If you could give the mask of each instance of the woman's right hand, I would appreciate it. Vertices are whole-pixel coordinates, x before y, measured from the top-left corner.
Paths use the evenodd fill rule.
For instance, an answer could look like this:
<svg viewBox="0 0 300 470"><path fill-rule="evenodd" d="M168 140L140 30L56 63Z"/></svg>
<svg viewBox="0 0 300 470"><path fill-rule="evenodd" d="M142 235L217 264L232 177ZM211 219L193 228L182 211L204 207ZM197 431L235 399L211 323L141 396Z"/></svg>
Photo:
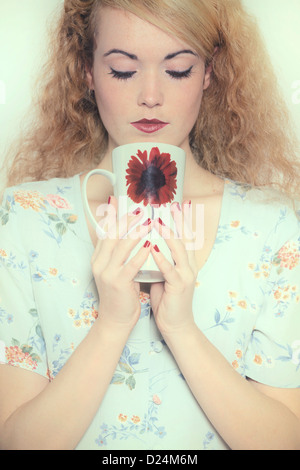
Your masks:
<svg viewBox="0 0 300 470"><path fill-rule="evenodd" d="M117 219L117 201L115 197L110 197L109 228L106 238L98 240L92 259L92 270L99 295L100 302L99 309L99 319L112 327L123 327L129 329L133 328L139 318L141 309L139 300L140 286L139 282L133 280L145 262L150 253L150 243L146 242L132 258L126 263L132 251L141 239L145 237L152 230L152 221L148 219L145 224L137 225L143 216L143 211L136 214L127 214L121 218L119 223ZM134 238L131 234L127 235L128 230L136 225Z"/></svg>

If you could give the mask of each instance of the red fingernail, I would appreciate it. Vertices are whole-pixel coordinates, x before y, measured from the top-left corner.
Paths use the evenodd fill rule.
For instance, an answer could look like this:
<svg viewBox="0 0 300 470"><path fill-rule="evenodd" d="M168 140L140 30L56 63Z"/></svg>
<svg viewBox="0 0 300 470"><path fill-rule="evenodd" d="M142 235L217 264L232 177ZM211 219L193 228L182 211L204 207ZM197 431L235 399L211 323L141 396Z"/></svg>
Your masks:
<svg viewBox="0 0 300 470"><path fill-rule="evenodd" d="M137 215L141 213L141 209L139 208L138 208L134 211L133 212L132 214L134 215Z"/></svg>
<svg viewBox="0 0 300 470"><path fill-rule="evenodd" d="M154 249L156 252L160 252L160 251L157 245L154 245Z"/></svg>
<svg viewBox="0 0 300 470"><path fill-rule="evenodd" d="M108 200L108 204L112 203L111 202L111 197L109 197Z"/></svg>
<svg viewBox="0 0 300 470"><path fill-rule="evenodd" d="M150 241L146 241L144 245L144 248L148 248L150 245Z"/></svg>
<svg viewBox="0 0 300 470"><path fill-rule="evenodd" d="M165 225L161 218L159 218L158 221L160 225L165 226Z"/></svg>
<svg viewBox="0 0 300 470"><path fill-rule="evenodd" d="M142 224L145 226L149 226L150 225L152 221L151 218L149 218Z"/></svg>

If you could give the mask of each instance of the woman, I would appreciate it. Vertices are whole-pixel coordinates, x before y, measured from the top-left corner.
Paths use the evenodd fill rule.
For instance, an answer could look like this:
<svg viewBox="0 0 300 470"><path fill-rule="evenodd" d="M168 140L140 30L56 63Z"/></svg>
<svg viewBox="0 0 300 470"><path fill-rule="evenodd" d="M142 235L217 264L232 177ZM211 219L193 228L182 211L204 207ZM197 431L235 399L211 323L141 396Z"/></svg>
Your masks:
<svg viewBox="0 0 300 470"><path fill-rule="evenodd" d="M284 108L276 94L269 66L253 22L243 10L240 1L182 1L66 0L49 70L51 74L43 94L37 128L17 155L9 175L9 185L17 183L16 173L34 181L7 189L1 210L0 287L1 341L1 448L8 449L300 449L299 304L299 224L289 196L298 197L299 170L293 140L286 137ZM191 215L196 204L204 204L204 246L194 251L185 249L186 239L166 238L176 266L172 265L147 242L129 263L123 264L138 240L109 238L99 241L85 219L80 194L81 173L92 167L111 169L111 150L121 144L146 141L165 142L185 149L187 160L184 196ZM167 281L151 285L150 296L133 279L151 252ZM90 184L88 197L94 213L99 205L107 202L117 208L118 201L111 195L111 188L101 180ZM165 229L156 219L141 230L141 237L155 229L165 236ZM166 124L152 133L151 121L156 119ZM128 214L129 224L137 224L143 215ZM136 128L136 122L147 119L149 128ZM175 204L173 216L179 215L182 208ZM276 183L282 188L280 193L270 188Z"/></svg>

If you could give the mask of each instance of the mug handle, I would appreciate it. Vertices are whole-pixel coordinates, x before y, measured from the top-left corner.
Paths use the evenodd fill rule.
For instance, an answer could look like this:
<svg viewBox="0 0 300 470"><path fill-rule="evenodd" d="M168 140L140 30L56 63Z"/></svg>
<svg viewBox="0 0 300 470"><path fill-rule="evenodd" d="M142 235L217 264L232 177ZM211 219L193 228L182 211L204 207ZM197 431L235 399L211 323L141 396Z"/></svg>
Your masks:
<svg viewBox="0 0 300 470"><path fill-rule="evenodd" d="M105 235L105 231L98 225L90 209L87 196L87 184L90 177L96 174L104 176L109 179L109 180L113 186L115 186L116 180L116 175L110 171L98 169L96 169L89 172L84 179L82 187L82 191L83 205L85 210L92 225L95 229L96 230L98 235L103 236Z"/></svg>

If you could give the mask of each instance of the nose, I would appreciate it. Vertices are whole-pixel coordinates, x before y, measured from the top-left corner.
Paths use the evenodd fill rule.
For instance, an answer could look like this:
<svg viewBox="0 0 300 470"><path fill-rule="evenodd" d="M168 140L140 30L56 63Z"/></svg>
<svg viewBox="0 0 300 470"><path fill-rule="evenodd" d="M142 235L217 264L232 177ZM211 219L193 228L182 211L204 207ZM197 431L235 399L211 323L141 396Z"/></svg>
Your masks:
<svg viewBox="0 0 300 470"><path fill-rule="evenodd" d="M164 95L160 78L153 73L149 73L141 79L141 86L138 97L138 106L145 106L149 108L153 108L157 106L162 106L164 99Z"/></svg>

